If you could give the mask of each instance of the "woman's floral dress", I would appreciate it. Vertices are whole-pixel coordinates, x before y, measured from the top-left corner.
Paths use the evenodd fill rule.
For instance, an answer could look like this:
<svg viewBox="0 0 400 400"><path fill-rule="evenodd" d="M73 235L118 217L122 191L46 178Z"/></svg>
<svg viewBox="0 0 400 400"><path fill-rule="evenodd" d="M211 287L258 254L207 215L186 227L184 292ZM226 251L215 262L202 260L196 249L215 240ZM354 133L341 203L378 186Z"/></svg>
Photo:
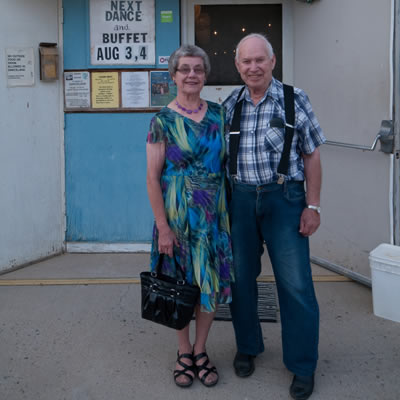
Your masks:
<svg viewBox="0 0 400 400"><path fill-rule="evenodd" d="M225 118L223 108L214 102L207 102L208 108L202 121L198 123L165 106L152 120L147 139L147 143L156 143L164 141L166 145L165 163L161 178L161 185L168 224L176 235L179 242L179 248L174 248L174 256L183 269L188 282L199 286L201 291L200 302L202 311L215 311L218 303L231 303L231 290L230 283L233 279L233 264L225 186L225 171L226 151L224 138ZM154 223L151 257L151 270L155 270L159 259L158 244L158 231ZM176 276L175 260L165 255L162 267L162 273L172 276Z"/></svg>

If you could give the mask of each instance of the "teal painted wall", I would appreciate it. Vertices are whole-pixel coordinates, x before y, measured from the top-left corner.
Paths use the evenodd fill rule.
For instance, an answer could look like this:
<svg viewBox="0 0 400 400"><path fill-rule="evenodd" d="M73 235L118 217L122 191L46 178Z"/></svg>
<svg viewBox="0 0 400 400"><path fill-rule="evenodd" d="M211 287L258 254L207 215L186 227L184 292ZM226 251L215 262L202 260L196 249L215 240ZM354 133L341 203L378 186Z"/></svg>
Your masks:
<svg viewBox="0 0 400 400"><path fill-rule="evenodd" d="M154 114L150 113L65 113L65 152L67 241L116 242L142 242L150 240L153 218L146 191L146 166L145 143L150 121ZM64 0L64 69L119 69L114 66L91 66L90 61L89 14L89 0ZM171 54L180 44L179 0L156 0L156 63L159 57ZM160 23L160 10L173 10L173 23ZM158 65L149 65L151 69Z"/></svg>

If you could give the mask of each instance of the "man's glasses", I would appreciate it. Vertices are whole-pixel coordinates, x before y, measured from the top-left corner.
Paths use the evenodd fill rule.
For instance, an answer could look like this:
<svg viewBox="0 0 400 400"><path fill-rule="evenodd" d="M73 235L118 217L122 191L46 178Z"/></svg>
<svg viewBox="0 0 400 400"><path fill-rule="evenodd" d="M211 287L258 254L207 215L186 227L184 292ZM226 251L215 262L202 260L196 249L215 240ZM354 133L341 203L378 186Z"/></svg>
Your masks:
<svg viewBox="0 0 400 400"><path fill-rule="evenodd" d="M194 67L193 69L187 66L183 66L183 67L177 69L177 71L184 75L189 75L192 70L193 70L194 74L199 75L201 75L205 73L205 72L204 68L200 67Z"/></svg>

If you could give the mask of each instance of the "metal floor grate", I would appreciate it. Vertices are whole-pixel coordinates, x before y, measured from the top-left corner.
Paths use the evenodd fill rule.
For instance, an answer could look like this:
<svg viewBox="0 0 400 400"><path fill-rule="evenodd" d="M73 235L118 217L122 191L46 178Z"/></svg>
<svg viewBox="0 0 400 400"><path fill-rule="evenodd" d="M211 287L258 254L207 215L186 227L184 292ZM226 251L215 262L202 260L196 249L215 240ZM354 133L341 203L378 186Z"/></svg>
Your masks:
<svg viewBox="0 0 400 400"><path fill-rule="evenodd" d="M261 322L277 322L277 312L276 291L276 287L275 283L267 282L257 282L258 288L258 312L259 318ZM216 315L215 320L224 321L231 321L231 316L229 306L228 304L220 304L217 311Z"/></svg>

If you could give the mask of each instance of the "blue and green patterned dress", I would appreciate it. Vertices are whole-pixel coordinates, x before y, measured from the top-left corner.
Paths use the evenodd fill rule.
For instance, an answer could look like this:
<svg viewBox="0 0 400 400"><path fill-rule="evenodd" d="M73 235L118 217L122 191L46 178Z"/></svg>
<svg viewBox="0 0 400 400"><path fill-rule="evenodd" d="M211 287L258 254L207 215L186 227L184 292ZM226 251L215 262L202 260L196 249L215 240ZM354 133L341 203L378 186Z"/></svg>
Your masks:
<svg viewBox="0 0 400 400"><path fill-rule="evenodd" d="M208 108L202 121L198 123L180 114L169 108L165 107L152 119L147 139L148 143L166 142L165 163L161 178L161 185L168 224L176 235L179 242L179 248L174 248L174 255L185 272L188 282L199 285L201 291L200 302L202 311L215 311L217 304L231 302L231 291L230 284L233 279L233 270L232 253L224 177L225 173L226 149L223 135L225 126L223 107L215 103L207 102ZM155 270L159 259L158 244L158 230L154 224L151 257L151 269ZM165 275L176 276L176 268L174 259L164 255L162 270Z"/></svg>

